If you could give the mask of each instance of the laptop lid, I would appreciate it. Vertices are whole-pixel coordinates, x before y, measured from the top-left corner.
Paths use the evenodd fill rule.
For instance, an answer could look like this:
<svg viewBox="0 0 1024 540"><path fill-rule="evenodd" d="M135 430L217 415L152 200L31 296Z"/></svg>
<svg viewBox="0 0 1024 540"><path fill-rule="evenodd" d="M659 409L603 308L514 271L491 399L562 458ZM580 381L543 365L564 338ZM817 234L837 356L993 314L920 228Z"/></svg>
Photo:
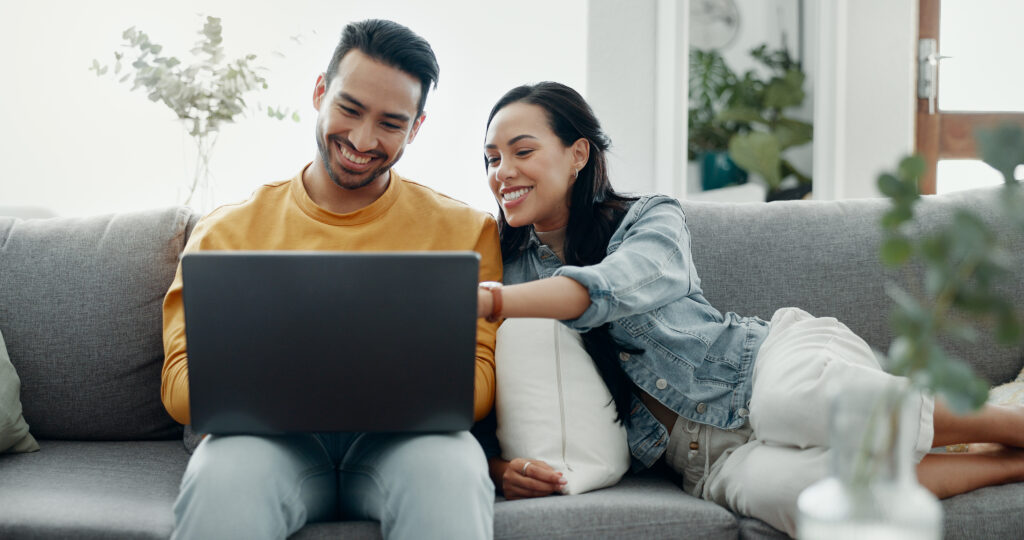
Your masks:
<svg viewBox="0 0 1024 540"><path fill-rule="evenodd" d="M189 371L191 417L195 431L206 433L243 433L264 434L318 431L449 431L472 427L475 366L477 288L479 257L475 252L207 252L185 254L181 262Z"/></svg>

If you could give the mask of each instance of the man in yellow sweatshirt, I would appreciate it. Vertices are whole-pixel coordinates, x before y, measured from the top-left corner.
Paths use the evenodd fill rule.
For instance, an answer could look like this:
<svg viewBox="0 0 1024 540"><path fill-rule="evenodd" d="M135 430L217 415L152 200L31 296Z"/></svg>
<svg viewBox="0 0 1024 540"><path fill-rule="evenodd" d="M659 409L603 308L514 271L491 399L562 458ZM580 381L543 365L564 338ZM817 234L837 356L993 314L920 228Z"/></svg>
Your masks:
<svg viewBox="0 0 1024 540"><path fill-rule="evenodd" d="M184 251L213 250L476 250L481 256L480 281L501 281L501 263L496 224L490 216L395 174L392 168L422 126L424 105L430 85L436 85L438 66L429 43L403 26L389 21L369 20L347 25L325 73L317 79L312 101L318 111L315 159L291 179L262 186L247 201L218 208L198 223ZM493 490L482 449L468 432L444 434L315 433L273 437L245 436L207 436L196 449L187 467L175 507L175 538L286 538L308 522L338 519L370 519L380 521L384 538L492 538ZM180 266L164 302L164 362L161 394L166 409L181 424L190 422L187 351ZM494 397L494 345L496 325L480 318L477 333L474 416L479 420L489 412Z"/></svg>

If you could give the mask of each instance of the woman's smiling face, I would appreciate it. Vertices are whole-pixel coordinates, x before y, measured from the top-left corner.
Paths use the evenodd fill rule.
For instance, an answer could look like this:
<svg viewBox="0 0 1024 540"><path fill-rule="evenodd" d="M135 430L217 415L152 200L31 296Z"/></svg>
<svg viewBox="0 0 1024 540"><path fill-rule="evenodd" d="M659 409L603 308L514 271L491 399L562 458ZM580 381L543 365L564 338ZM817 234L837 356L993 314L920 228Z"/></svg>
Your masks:
<svg viewBox="0 0 1024 540"><path fill-rule="evenodd" d="M489 184L509 226L520 227L533 224L538 231L550 231L566 226L569 218L569 202L576 171L581 167L576 146L587 142L582 140L571 146L565 146L551 128L545 110L539 106L522 102L513 102L497 112L492 119L485 138L485 154Z"/></svg>

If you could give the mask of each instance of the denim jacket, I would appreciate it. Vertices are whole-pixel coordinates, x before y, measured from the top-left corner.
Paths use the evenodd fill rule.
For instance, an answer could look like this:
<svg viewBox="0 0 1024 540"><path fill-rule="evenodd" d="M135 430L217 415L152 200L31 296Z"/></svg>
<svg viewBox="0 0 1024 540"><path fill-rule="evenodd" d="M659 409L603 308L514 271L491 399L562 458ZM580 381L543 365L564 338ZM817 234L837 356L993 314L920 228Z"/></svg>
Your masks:
<svg viewBox="0 0 1024 540"><path fill-rule="evenodd" d="M755 356L768 331L768 323L756 317L747 318L731 313L721 314L705 300L691 256L690 237L681 206L675 199L652 194L634 201L610 239L605 259L599 264L583 267L563 265L553 251L539 241L532 229L530 242L519 257L504 264L504 283L514 284L555 276L568 276L588 289L592 303L579 318L562 322L580 333L611 322L611 336L627 349L643 350L638 354L620 353L621 366L635 385L684 418L726 429L737 429L746 423L752 386L752 373ZM627 433L635 468L648 468L664 453L668 440L668 431L634 395Z"/></svg>

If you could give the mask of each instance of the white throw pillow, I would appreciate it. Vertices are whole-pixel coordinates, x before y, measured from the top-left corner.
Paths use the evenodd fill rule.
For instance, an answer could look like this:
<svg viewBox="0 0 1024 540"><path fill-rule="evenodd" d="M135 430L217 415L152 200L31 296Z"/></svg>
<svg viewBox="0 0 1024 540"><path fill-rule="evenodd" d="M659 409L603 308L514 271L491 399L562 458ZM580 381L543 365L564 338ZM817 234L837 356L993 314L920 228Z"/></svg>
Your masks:
<svg viewBox="0 0 1024 540"><path fill-rule="evenodd" d="M498 329L496 347L496 398L497 432L503 459L521 458L542 460L563 474L567 481L562 493L575 494L615 485L630 466L630 455L625 428L615 421L616 411L609 392L592 360L585 350L579 334L557 321L549 319L508 319Z"/></svg>

